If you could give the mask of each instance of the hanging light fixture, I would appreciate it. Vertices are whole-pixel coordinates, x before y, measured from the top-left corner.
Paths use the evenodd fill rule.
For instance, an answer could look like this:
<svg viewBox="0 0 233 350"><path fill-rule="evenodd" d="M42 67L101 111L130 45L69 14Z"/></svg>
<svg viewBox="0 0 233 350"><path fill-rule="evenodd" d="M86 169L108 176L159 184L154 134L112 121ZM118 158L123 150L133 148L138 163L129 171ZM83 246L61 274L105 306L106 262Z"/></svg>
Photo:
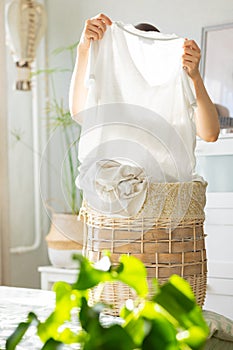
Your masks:
<svg viewBox="0 0 233 350"><path fill-rule="evenodd" d="M43 5L33 0L13 0L7 5L6 12L6 23L7 41L16 64L17 72L16 89L19 90L26 91L31 90L31 65L35 59L37 46L38 46L41 39L45 32L46 22L46 13Z"/></svg>

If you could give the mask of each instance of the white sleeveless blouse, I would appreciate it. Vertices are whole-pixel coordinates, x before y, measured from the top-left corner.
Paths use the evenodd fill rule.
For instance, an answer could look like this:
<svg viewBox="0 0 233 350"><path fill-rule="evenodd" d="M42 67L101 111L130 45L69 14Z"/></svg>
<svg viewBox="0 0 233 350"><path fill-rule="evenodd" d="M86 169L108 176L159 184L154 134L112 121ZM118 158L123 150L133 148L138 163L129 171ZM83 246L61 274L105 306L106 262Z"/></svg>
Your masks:
<svg viewBox="0 0 233 350"><path fill-rule="evenodd" d="M204 181L202 177L195 173L195 161L196 129L194 119L194 114L196 102L192 81L182 67L183 39L174 34L166 34L155 32L146 32L136 29L133 25L114 22L107 30L102 40L92 42L91 45L85 81L88 91L85 110L74 117L78 122L82 123L82 132L79 145L80 174L77 180L78 186L84 190L84 196L94 203L99 195L112 203L116 200L127 208L127 198L131 198L131 209L133 199L141 198L141 202L145 201L146 183ZM129 215L134 215L135 211L131 211Z"/></svg>

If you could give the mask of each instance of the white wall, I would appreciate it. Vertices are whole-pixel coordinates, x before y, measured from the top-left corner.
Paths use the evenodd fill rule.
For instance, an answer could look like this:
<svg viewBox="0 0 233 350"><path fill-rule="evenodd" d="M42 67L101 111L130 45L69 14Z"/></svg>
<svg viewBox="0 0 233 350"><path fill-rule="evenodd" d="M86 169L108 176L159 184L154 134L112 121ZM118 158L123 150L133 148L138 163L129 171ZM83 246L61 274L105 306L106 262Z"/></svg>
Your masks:
<svg viewBox="0 0 233 350"><path fill-rule="evenodd" d="M48 62L51 67L61 66L66 68L68 58L67 54L56 56L51 56L51 52L56 48L69 45L75 42L79 39L85 20L101 12L108 14L113 20L119 20L127 23L150 22L156 25L163 32L169 33L174 32L180 36L192 38L201 44L201 31L204 26L214 25L233 22L233 0L197 0L193 1L181 0L106 0L46 0L48 15L48 31L47 35L48 45ZM29 150L23 149L23 145L15 147L11 139L9 147L12 154L10 167L11 195L11 240L13 245L23 242L30 243L34 232L34 213L29 211L34 207L33 201L32 156ZM39 276L36 270L36 265L44 265L48 262L44 244L37 252L12 256L12 284L31 286L39 286ZM31 108L31 97L29 92L22 96L11 90L13 78L13 67L10 55L8 55L8 69L9 87L7 91L9 103L9 118L13 121L14 126L21 127L27 126L26 136L28 143L33 142L30 138ZM68 92L71 73L56 78L57 93L64 98L64 102L68 104ZM49 193L51 197L57 194L58 180L51 176ZM55 145L50 148L51 159L56 158L58 153ZM46 105L43 96L40 101L41 106ZM46 235L46 226L41 234ZM57 141L57 146L60 141L58 136Z"/></svg>
<svg viewBox="0 0 233 350"><path fill-rule="evenodd" d="M0 207L0 284L5 284L9 283L9 272L10 268L9 263L9 215L8 204L9 206L8 195L9 186L8 177L8 162L7 137L7 95L6 91L7 81L6 69L5 46L5 39L4 16L3 18L4 10L4 3L0 1L0 49L1 53L0 58L0 94L1 98L0 109L0 130L1 134L0 141Z"/></svg>
<svg viewBox="0 0 233 350"><path fill-rule="evenodd" d="M204 26L220 24L233 21L233 2L230 0L198 0L194 1L178 0L126 0L100 0L96 1L90 0L71 0L67 1L63 0L49 0L47 3L50 21L49 32L49 47L56 47L61 43L73 42L79 37L81 28L83 27L85 19L95 15L101 12L106 14L114 20L119 20L128 23L135 23L147 21L152 23L158 27L161 31L169 33L174 32L181 36L192 38L200 42L201 38L201 28Z"/></svg>
<svg viewBox="0 0 233 350"><path fill-rule="evenodd" d="M14 253L10 252L10 260L11 264L10 269L9 284L17 286L39 287L40 282L37 270L37 266L48 262L46 245L44 241L44 237L48 228L46 225L46 215L42 211L42 207L38 201L39 210L36 209L36 197L39 192L38 172L35 169L35 160L38 156L37 152L41 152L43 135L42 101L39 101L36 112L33 110L37 93L18 91L15 90L15 82L17 77L15 64L11 55L8 46L6 52L6 58L7 66L5 70L7 74L7 86L5 86L7 97L7 113L6 117L8 126L8 134L2 136L7 138L8 147L9 193L10 242L11 248L20 247L27 247L32 245L34 241L37 223L36 222L37 216L40 228L41 242L38 249L33 251ZM39 126L37 133L39 140L39 147L37 148L35 141L36 138L33 129L38 122ZM39 61L43 59L43 45L40 45L38 56ZM38 98L41 99L43 94L38 93ZM14 136L16 133L20 140Z"/></svg>

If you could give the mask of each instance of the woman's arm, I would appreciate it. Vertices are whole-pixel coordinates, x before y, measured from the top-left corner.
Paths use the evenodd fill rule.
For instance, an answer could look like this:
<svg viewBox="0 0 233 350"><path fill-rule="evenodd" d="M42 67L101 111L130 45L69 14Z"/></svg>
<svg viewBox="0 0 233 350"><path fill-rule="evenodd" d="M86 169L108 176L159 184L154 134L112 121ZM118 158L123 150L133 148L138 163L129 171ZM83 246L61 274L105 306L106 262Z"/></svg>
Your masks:
<svg viewBox="0 0 233 350"><path fill-rule="evenodd" d="M197 134L199 136L204 140L209 142L213 142L217 140L220 130L218 115L217 111L208 94L205 87L199 71L199 64L201 56L201 52L198 46L195 41L186 39L184 43L184 53L182 57L182 63L185 70L192 80L194 85L196 96L197 105L197 109L195 115Z"/></svg>
<svg viewBox="0 0 233 350"><path fill-rule="evenodd" d="M98 40L102 39L108 25L112 25L112 21L107 16L103 14L99 14L98 16L89 19L85 22L85 26L81 36L81 38L77 48L77 53L76 60L71 80L69 94L69 106L71 115L73 116L83 110L84 108L87 95L87 89L84 82L87 65L88 58L90 45L91 40Z"/></svg>

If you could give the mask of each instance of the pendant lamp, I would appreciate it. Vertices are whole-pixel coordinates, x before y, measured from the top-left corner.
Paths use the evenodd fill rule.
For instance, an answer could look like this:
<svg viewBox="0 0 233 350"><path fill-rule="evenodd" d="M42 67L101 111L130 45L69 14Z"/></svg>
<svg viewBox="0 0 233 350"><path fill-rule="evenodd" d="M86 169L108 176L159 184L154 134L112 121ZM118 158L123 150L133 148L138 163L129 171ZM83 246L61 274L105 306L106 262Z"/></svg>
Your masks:
<svg viewBox="0 0 233 350"><path fill-rule="evenodd" d="M33 0L11 0L6 8L6 21L7 43L9 46L16 65L17 71L16 89L19 90L26 91L31 90L31 67L36 55L36 50L42 37L45 33L46 21L46 14L44 6L40 3Z"/></svg>

